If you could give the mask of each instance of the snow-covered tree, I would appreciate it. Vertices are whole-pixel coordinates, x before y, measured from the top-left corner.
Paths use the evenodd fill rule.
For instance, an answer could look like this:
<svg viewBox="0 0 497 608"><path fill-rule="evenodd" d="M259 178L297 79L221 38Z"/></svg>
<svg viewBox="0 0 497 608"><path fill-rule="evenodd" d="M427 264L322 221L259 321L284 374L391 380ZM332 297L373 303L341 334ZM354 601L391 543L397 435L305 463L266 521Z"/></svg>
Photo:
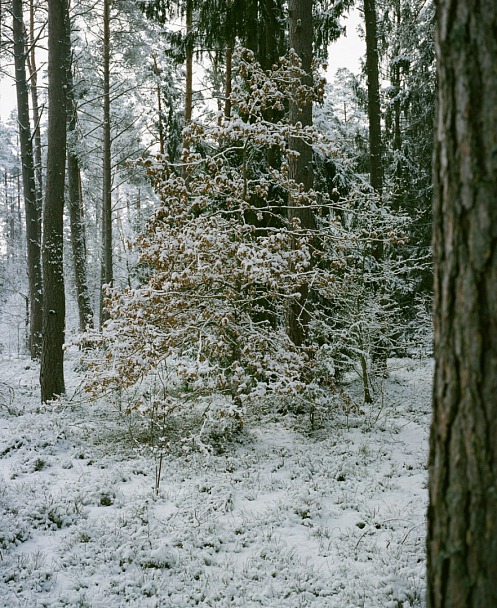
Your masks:
<svg viewBox="0 0 497 608"><path fill-rule="evenodd" d="M342 339L344 329L330 312L336 300L364 297L357 290L368 288L368 278L381 270L371 268L374 245L379 241L400 244L403 237L388 215L377 210L371 200L333 202L326 192L309 191L289 176L289 159L296 153L289 145L290 138L300 138L324 154L332 152L329 142L315 130L285 118L276 123L265 121L266 109L282 110L290 99L302 102L322 95L322 81L315 78L315 85L305 84L299 58L292 52L277 68L264 72L249 51L241 52L237 62L239 79L232 96L233 116L219 124L192 123L184 134L187 144L179 167L163 156L144 162L162 201L139 240L141 283L135 288L109 290L107 305L109 317L101 334L85 335L85 339L100 347L87 352L88 372L85 388L96 396L115 390L130 408L149 409L151 385L155 386L153 404L168 413L194 404L217 409L218 419L232 415L241 418L245 403L267 394L286 395L316 403L329 398L333 381L333 341ZM285 330L288 306L301 298L300 284L309 284L309 338L297 346ZM315 213L316 226L303 226L298 216L287 214L290 196L293 206ZM283 160L278 170L267 164L267 148L278 146ZM355 309L348 314L359 322Z"/></svg>

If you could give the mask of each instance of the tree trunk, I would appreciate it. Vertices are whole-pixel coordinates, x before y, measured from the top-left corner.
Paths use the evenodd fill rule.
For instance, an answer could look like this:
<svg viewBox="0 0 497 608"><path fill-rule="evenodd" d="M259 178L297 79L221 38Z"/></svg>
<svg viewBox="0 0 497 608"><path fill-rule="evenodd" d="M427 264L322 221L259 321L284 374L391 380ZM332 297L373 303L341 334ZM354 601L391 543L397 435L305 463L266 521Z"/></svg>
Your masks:
<svg viewBox="0 0 497 608"><path fill-rule="evenodd" d="M156 94L157 102L158 122L159 146L159 151L162 156L165 154L165 146L164 121L162 105L162 95L160 83L160 71L157 63L157 59L155 55L153 55L153 72L157 79L156 84Z"/></svg>
<svg viewBox="0 0 497 608"><path fill-rule="evenodd" d="M41 113L39 105L38 86L36 56L35 34L34 30L35 24L35 12L34 1L30 0L30 18L29 39L30 51L27 55L27 63L30 74L30 88L31 94L33 123L34 127L33 132L34 136L33 141L34 144L33 149L37 202L41 213L43 184L42 175L42 154L41 131L40 125L41 119Z"/></svg>
<svg viewBox="0 0 497 608"><path fill-rule="evenodd" d="M56 398L64 392L63 349L65 326L65 304L63 262L63 222L66 150L66 125L67 65L66 34L67 0L48 0L48 130L47 143L48 147L46 188L43 218L44 223L43 240L43 277L45 292L43 311L43 328L40 378L42 403Z"/></svg>
<svg viewBox="0 0 497 608"><path fill-rule="evenodd" d="M226 61L225 82L225 96L224 115L227 120L231 117L232 105L231 99L232 87L232 74L233 54L234 40L233 36L228 33L226 45L226 50L225 57Z"/></svg>
<svg viewBox="0 0 497 608"><path fill-rule="evenodd" d="M380 100L379 67L376 0L364 0L365 37L366 41L366 67L368 87L368 111L370 166L370 184L381 201L383 186L383 174L381 128L381 107ZM384 337L385 327L379 327L375 343L371 346L371 357L373 366L380 375L385 375L387 366L387 341ZM374 245L372 253L375 259L379 263L383 262L384 252L383 240L379 239ZM384 299L381 295L384 289L382 278L378 278L373 288L379 298L380 304L384 303Z"/></svg>
<svg viewBox="0 0 497 608"><path fill-rule="evenodd" d="M103 23L104 32L103 43L103 186L102 209L102 239L101 284L100 309L100 326L108 317L104 305L104 285L112 286L113 280L113 246L112 223L112 180L111 157L111 133L110 100L110 0L104 0Z"/></svg>
<svg viewBox="0 0 497 608"><path fill-rule="evenodd" d="M267 71L271 69L273 65L277 64L280 52L279 43L282 26L278 19L276 0L264 0L263 24L261 24L260 47L259 51L261 67ZM278 146L274 145L267 150L267 160L269 165L274 168L279 168L281 164L280 150ZM264 113L264 118L269 122L277 122L282 117L282 113L269 107Z"/></svg>
<svg viewBox="0 0 497 608"><path fill-rule="evenodd" d="M302 67L306 74L306 84L312 84L312 49L313 39L312 0L289 0L288 6L289 22L289 47L293 48L302 61ZM298 297L290 304L287 317L287 332L292 341L298 346L303 345L307 338L310 317L308 309L308 301L309 289L307 284L300 284L297 289ZM313 185L312 147L301 138L290 137L289 147L299 154L291 156L289 163L289 178L303 185L304 190L310 190ZM299 219L301 230L315 229L315 219L311 210L307 208L301 208L290 194L289 199L289 220ZM291 124L301 123L303 127L312 126L312 102L299 104L295 101L290 101L289 116Z"/></svg>
<svg viewBox="0 0 497 608"><path fill-rule="evenodd" d="M496 1L438 0L437 50L438 68L438 104L434 164L435 336L435 373L433 399L433 417L430 437L428 535L427 543L428 581L427 608L494 608L497 604L497 209L495 197L497 190L497 7Z"/></svg>
<svg viewBox="0 0 497 608"><path fill-rule="evenodd" d="M190 123L192 118L193 100L193 30L193 0L186 0L186 7L186 77L185 108L185 116L184 121L186 125Z"/></svg>
<svg viewBox="0 0 497 608"><path fill-rule="evenodd" d="M26 44L22 13L22 0L12 0L14 51L19 137L21 152L23 185L25 208L28 278L29 286L30 318L30 338L29 343L30 353L33 358L39 357L41 348L42 313L42 278L40 249L41 237L41 210L36 194L36 187L32 140L29 116L28 86L26 76Z"/></svg>
<svg viewBox="0 0 497 608"><path fill-rule="evenodd" d="M381 109L380 102L379 69L376 5L375 0L364 0L364 11L366 42L366 67L368 87L368 108L369 130L370 160L370 182L373 189L381 196L383 185L381 130Z"/></svg>
<svg viewBox="0 0 497 608"><path fill-rule="evenodd" d="M262 27L261 42L263 49L260 59L261 65L264 70L269 70L278 60L280 52L280 41L282 37L282 25L278 18L279 7L276 0L264 0L264 23Z"/></svg>
<svg viewBox="0 0 497 608"><path fill-rule="evenodd" d="M402 140L401 123L401 89L402 85L400 64L398 60L401 53L399 37L402 23L400 0L396 0L393 6L393 14L392 18L394 22L396 32L395 43L393 47L393 55L396 60L394 64L391 68L391 85L394 89L393 114L392 126L393 132L393 139L392 143L394 155L394 184L392 196L394 208L398 210L401 208L403 195L402 189L403 173L403 161L401 161Z"/></svg>
<svg viewBox="0 0 497 608"><path fill-rule="evenodd" d="M226 46L225 55L226 70L225 71L225 94L224 115L227 120L231 117L232 109L232 104L231 100L232 88L233 54L235 42L235 32L233 8L230 2L227 2L226 9L225 34L225 42Z"/></svg>
<svg viewBox="0 0 497 608"><path fill-rule="evenodd" d="M75 282L77 295L80 331L84 331L93 326L93 313L88 286L86 259L86 246L85 227L83 215L83 207L80 184L80 169L78 156L74 151L77 121L77 109L74 94L74 87L71 60L70 20L67 18L67 29L66 50L68 54L66 61L67 68L67 87L68 139L70 143L67 153L68 191L69 214Z"/></svg>

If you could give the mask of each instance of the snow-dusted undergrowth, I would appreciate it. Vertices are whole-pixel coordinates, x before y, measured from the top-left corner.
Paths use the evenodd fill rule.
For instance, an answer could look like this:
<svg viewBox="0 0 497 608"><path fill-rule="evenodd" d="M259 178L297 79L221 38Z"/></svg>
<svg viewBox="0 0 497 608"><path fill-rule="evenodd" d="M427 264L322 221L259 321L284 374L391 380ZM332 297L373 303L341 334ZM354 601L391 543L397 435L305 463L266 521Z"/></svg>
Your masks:
<svg viewBox="0 0 497 608"><path fill-rule="evenodd" d="M402 608L423 606L427 436L430 404L431 362L391 359L382 401L350 417L334 412L317 430L311 430L306 418L278 414L265 405L248 417L241 439L208 457L197 452L178 453L176 448L164 456L159 494L154 494L156 460L144 441L129 432L119 415L101 406L91 406L74 400L51 410L38 406L37 367L27 359L3 358L0 369L0 607L147 607L238 606L361 608ZM79 380L69 359L68 376L74 387Z"/></svg>

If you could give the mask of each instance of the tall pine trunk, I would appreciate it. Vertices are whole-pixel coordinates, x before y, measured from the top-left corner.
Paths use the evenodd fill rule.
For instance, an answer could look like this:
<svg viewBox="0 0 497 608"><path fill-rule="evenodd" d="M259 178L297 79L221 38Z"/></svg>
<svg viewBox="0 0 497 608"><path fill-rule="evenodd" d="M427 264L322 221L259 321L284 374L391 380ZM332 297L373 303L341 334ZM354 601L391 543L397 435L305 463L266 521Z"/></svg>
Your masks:
<svg viewBox="0 0 497 608"><path fill-rule="evenodd" d="M301 60L303 69L306 73L305 80L308 85L312 85L312 51L313 37L312 0L289 0L288 4L289 24L289 45L297 54ZM309 286L302 282L297 288L297 297L290 303L287 315L287 331L290 338L297 346L303 345L308 337L309 311ZM289 178L303 185L304 190L310 190L313 185L313 154L312 147L301 138L291 137L288 146L298 154L291 156L289 163ZM315 219L310 208L301 208L290 194L289 199L289 220L297 219L300 224L300 229L307 230L315 228ZM303 127L312 126L312 102L298 104L295 100L290 102L289 115L291 124L301 123Z"/></svg>
<svg viewBox="0 0 497 608"><path fill-rule="evenodd" d="M366 64L368 99L369 142L370 160L370 182L373 189L381 196L383 187L382 149L381 134L381 111L380 98L378 42L377 25L376 4L375 0L364 0L364 12L366 43Z"/></svg>
<svg viewBox="0 0 497 608"><path fill-rule="evenodd" d="M74 86L72 70L70 26L70 19L67 19L66 42L65 49L68 54L66 61L67 69L67 88L68 136L69 143L67 153L68 191L68 199L72 254L79 315L79 328L81 332L93 326L93 313L88 286L86 256L86 240L82 198L80 184L80 170L79 159L74 150L77 124L77 107L74 92Z"/></svg>
<svg viewBox="0 0 497 608"><path fill-rule="evenodd" d="M429 496L427 553L428 563L427 608L494 608L497 604L497 203L497 5L495 0L437 0L438 103L434 163L435 344L435 371L429 465Z"/></svg>
<svg viewBox="0 0 497 608"><path fill-rule="evenodd" d="M29 9L30 14L29 41L30 50L27 55L27 63L30 75L30 85L33 121L34 128L33 129L33 152L38 205L41 213L42 203L43 177L42 179L42 153L41 130L40 124L41 120L41 113L39 104L38 85L38 71L36 59L35 28L35 11L34 0L30 0Z"/></svg>
<svg viewBox="0 0 497 608"><path fill-rule="evenodd" d="M110 0L104 0L103 21L103 182L102 205L101 248L102 254L101 267L100 322L100 326L108 318L104 304L104 285L112 286L113 280L113 245L112 222L112 179L111 156L111 127L110 104Z"/></svg>
<svg viewBox="0 0 497 608"><path fill-rule="evenodd" d="M225 94L224 115L227 120L231 117L232 105L231 99L232 87L232 75L233 55L234 39L232 35L228 33L226 44L225 61L226 59L225 82Z"/></svg>
<svg viewBox="0 0 497 608"><path fill-rule="evenodd" d="M193 31L193 0L187 0L186 7L186 34L187 38L186 49L186 81L185 116L185 124L190 123L192 118L193 100Z"/></svg>
<svg viewBox="0 0 497 608"><path fill-rule="evenodd" d="M30 312L30 328L29 345L30 353L33 358L39 358L41 349L42 317L42 278L40 245L41 241L41 211L40 202L36 194L36 185L32 138L29 115L28 85L26 75L26 44L22 10L22 0L12 0L12 6L15 72L17 102L19 139L21 152L23 186L25 209L26 233Z"/></svg>
<svg viewBox="0 0 497 608"><path fill-rule="evenodd" d="M65 326L65 307L63 253L63 223L66 151L67 56L66 43L67 0L48 0L48 104L47 171L45 201L43 216L44 227L43 234L43 280L45 291L43 306L43 327L40 378L42 402L47 402L64 393L63 349Z"/></svg>
<svg viewBox="0 0 497 608"><path fill-rule="evenodd" d="M369 147L370 169L370 183L381 202L383 187L383 172L381 126L381 106L380 97L378 41L376 0L364 0L364 10L366 49L366 64L368 99ZM388 355L386 341L384 337L385 327L379 327L377 332L376 341L372 346L371 353L371 359L376 371L384 375L386 371ZM378 264L383 261L384 249L382 240L378 240L373 247L373 254ZM369 389L367 376L363 376L364 386L364 400L368 403L372 401ZM380 278L373 287L382 303L383 299L382 294L384 287ZM361 354L362 368L367 374L367 365L365 361L365 354Z"/></svg>
<svg viewBox="0 0 497 608"><path fill-rule="evenodd" d="M152 56L153 62L153 72L157 80L156 83L156 94L157 104L158 124L159 146L159 151L161 155L165 155L165 137L164 120L162 104L162 94L160 82L160 71L157 63L157 59L155 55Z"/></svg>

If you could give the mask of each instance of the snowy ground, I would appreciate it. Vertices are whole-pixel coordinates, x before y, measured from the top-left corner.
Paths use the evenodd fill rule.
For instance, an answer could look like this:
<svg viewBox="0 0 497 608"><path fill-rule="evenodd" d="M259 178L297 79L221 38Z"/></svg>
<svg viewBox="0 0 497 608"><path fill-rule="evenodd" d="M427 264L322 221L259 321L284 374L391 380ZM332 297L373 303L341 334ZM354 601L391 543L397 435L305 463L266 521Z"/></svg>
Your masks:
<svg viewBox="0 0 497 608"><path fill-rule="evenodd" d="M40 408L38 401L37 368L30 360L4 356L0 363L0 607L148 607L243 606L342 608L402 608L423 606L427 439L430 407L431 361L390 360L390 377L385 381L382 402L348 417L338 412L331 413L323 426L312 430L306 417L277 414L265 405L251 415L239 440L208 456L193 451L182 455L175 449L164 457L159 494L154 493L157 462L142 435L132 433L118 414L102 406L91 406L75 399L57 408ZM67 363L70 385L76 387L75 358Z"/></svg>

